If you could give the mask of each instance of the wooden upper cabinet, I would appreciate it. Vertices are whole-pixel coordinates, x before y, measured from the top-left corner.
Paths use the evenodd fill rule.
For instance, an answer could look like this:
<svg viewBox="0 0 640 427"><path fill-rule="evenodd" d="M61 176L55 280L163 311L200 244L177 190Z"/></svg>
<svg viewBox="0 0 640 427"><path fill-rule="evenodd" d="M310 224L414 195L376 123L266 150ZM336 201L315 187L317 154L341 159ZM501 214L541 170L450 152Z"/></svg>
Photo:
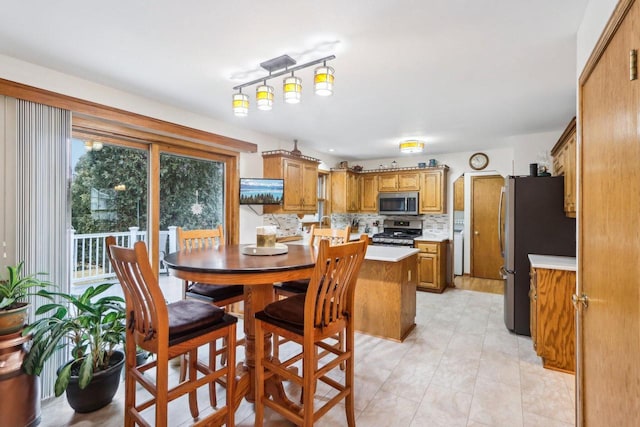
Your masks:
<svg viewBox="0 0 640 427"><path fill-rule="evenodd" d="M420 187L419 176L419 172L402 172L398 174L398 191L418 191Z"/></svg>
<svg viewBox="0 0 640 427"><path fill-rule="evenodd" d="M365 212L372 213L378 213L378 196L380 192L399 191L397 192L414 191L419 192L420 213L446 213L446 182L447 166L420 170L415 170L387 172L356 172L346 169L331 169L331 200L332 212L339 213Z"/></svg>
<svg viewBox="0 0 640 427"><path fill-rule="evenodd" d="M577 155L576 144L576 119L573 118L551 151L553 157L554 175L560 176L564 176L564 209L567 216L574 218L576 217L576 161Z"/></svg>
<svg viewBox="0 0 640 427"><path fill-rule="evenodd" d="M378 191L382 192L389 191L398 191L398 174L380 174L378 177Z"/></svg>
<svg viewBox="0 0 640 427"><path fill-rule="evenodd" d="M378 199L378 175L374 174L364 174L360 176L360 212L378 212L377 197Z"/></svg>
<svg viewBox="0 0 640 427"><path fill-rule="evenodd" d="M383 173L378 175L378 191L382 192L393 191L418 191L420 185L418 172L391 172L389 173Z"/></svg>
<svg viewBox="0 0 640 427"><path fill-rule="evenodd" d="M295 213L300 214L315 213L317 209L318 160L304 156L294 156L285 151L278 150L263 153L263 177L268 178L284 178L284 200L282 206L264 206L264 213Z"/></svg>
<svg viewBox="0 0 640 427"><path fill-rule="evenodd" d="M441 168L442 169L431 170L420 172L420 185L419 204L420 206L419 213L423 214L426 213L446 213L446 181L447 169Z"/></svg>
<svg viewBox="0 0 640 427"><path fill-rule="evenodd" d="M459 176L454 183L454 211L464 211L464 176Z"/></svg>
<svg viewBox="0 0 640 427"><path fill-rule="evenodd" d="M349 170L345 169L343 170L332 170L331 175L331 210L336 213L359 212L360 206L359 175Z"/></svg>
<svg viewBox="0 0 640 427"><path fill-rule="evenodd" d="M318 164L303 162L302 177L302 210L306 212L316 212L317 210L318 177Z"/></svg>

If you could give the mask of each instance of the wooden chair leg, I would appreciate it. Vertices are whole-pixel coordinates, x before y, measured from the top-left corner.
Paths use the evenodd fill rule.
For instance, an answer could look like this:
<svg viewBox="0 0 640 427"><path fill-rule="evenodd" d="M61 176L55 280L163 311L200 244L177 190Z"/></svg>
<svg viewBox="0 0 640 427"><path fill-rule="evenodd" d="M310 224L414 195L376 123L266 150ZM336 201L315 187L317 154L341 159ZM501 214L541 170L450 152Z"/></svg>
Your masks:
<svg viewBox="0 0 640 427"><path fill-rule="evenodd" d="M340 351L344 351L345 347L345 340L344 331L340 331L338 334L338 341L337 346ZM340 363L340 369L344 371L346 368L346 361L344 361Z"/></svg>
<svg viewBox="0 0 640 427"><path fill-rule="evenodd" d="M135 427L135 420L130 409L136 407L136 383L134 375L132 371L136 368L135 351L131 351L131 348L126 348L125 373L125 408L124 427ZM131 346L134 350L135 346ZM130 341L130 338L126 339Z"/></svg>
<svg viewBox="0 0 640 427"><path fill-rule="evenodd" d="M351 356L345 362L346 366L345 373L345 387L350 390L349 394L345 397L345 408L348 427L355 427L355 414L354 391L354 377L355 373L354 360L354 330L348 330L347 332L348 336L342 338L346 338L346 343L343 339L342 344L345 351L350 352Z"/></svg>
<svg viewBox="0 0 640 427"><path fill-rule="evenodd" d="M280 336L276 334L278 333L273 332L272 335L272 343L273 341L272 348L272 355L273 359L277 360L281 360L279 358Z"/></svg>
<svg viewBox="0 0 640 427"><path fill-rule="evenodd" d="M263 401L265 393L264 388L264 379L265 377L263 361L265 352L264 345L264 332L261 320L255 320L255 378L255 418L254 427L262 427L264 419L264 403Z"/></svg>
<svg viewBox="0 0 640 427"><path fill-rule="evenodd" d="M181 355L180 358L179 378L179 382L184 382L186 378L187 368L187 363L188 363L186 355Z"/></svg>
<svg viewBox="0 0 640 427"><path fill-rule="evenodd" d="M197 370L196 366L198 362L197 357L197 349L189 351L188 359L188 373L190 382L195 382L197 378ZM199 414L197 398L197 389L189 393L189 408L193 419L198 418Z"/></svg>
<svg viewBox="0 0 640 427"><path fill-rule="evenodd" d="M209 344L209 369L214 372L216 368L216 353L217 351L216 340L215 340ZM209 391L210 403L213 408L217 407L216 382L214 381L209 384Z"/></svg>
<svg viewBox="0 0 640 427"><path fill-rule="evenodd" d="M235 421L234 402L236 381L234 372L236 360L236 325L232 324L229 329L229 334L227 350L227 363L226 367L227 371L226 376L226 395L227 417L226 426L235 426ZM215 388L215 382L213 384Z"/></svg>
<svg viewBox="0 0 640 427"><path fill-rule="evenodd" d="M227 364L227 354L226 352L221 354L221 363L223 366ZM228 347L228 341L226 337L224 338L223 339L223 347Z"/></svg>
<svg viewBox="0 0 640 427"><path fill-rule="evenodd" d="M158 357L156 369L156 397L155 420L156 427L167 427L168 419L168 360L166 354L164 356L158 353Z"/></svg>
<svg viewBox="0 0 640 427"><path fill-rule="evenodd" d="M304 356L303 357L303 411L304 427L313 427L315 390L316 382L314 373L317 369L318 361L318 350L314 344L310 346L306 346L303 349Z"/></svg>

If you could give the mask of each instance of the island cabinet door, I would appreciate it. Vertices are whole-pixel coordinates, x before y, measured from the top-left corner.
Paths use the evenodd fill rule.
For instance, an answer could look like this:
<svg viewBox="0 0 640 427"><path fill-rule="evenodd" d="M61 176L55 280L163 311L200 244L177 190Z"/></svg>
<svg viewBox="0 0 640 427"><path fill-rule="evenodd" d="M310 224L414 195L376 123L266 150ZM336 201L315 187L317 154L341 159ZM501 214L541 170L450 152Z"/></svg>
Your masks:
<svg viewBox="0 0 640 427"><path fill-rule="evenodd" d="M533 347L537 354L540 355L540 351L538 350L537 335L537 290L536 275L536 271L533 267L530 271L530 288L529 292L530 302L530 329Z"/></svg>
<svg viewBox="0 0 640 427"><path fill-rule="evenodd" d="M438 285L436 281L437 263L437 254L420 253L418 257L418 273L419 281L418 286L423 288L434 289L438 289Z"/></svg>

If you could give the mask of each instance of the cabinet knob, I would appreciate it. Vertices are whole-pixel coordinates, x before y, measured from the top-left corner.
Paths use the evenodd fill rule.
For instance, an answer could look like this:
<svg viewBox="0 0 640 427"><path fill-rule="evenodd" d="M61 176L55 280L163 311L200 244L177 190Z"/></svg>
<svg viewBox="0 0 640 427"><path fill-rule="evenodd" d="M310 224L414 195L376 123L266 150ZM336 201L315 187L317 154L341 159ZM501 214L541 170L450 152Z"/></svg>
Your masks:
<svg viewBox="0 0 640 427"><path fill-rule="evenodd" d="M474 233L474 235L477 235L475 236L479 235L479 231L475 230Z"/></svg>

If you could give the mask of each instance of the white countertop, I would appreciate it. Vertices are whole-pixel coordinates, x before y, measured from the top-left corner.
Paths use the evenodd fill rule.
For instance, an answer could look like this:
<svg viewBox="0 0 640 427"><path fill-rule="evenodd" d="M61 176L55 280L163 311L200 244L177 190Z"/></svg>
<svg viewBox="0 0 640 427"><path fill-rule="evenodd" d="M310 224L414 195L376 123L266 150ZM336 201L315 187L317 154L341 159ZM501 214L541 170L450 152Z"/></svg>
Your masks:
<svg viewBox="0 0 640 427"><path fill-rule="evenodd" d="M419 253L419 249L403 246L386 246L368 245L365 260L381 261L388 262L397 262L415 254Z"/></svg>
<svg viewBox="0 0 640 427"><path fill-rule="evenodd" d="M412 255L419 253L419 250L412 247L400 246L386 246L368 245L365 260L371 260L387 262L398 262ZM288 245L303 245L308 244L308 240L296 240L298 241L283 242ZM360 234L353 234L359 238Z"/></svg>
<svg viewBox="0 0 640 427"><path fill-rule="evenodd" d="M537 268L553 269L557 270L576 271L576 257L557 256L530 254L528 256L532 267Z"/></svg>
<svg viewBox="0 0 640 427"><path fill-rule="evenodd" d="M414 240L421 241L439 242L443 242L449 240L449 239L448 235L443 234L427 233L423 233L422 235L415 238Z"/></svg>

